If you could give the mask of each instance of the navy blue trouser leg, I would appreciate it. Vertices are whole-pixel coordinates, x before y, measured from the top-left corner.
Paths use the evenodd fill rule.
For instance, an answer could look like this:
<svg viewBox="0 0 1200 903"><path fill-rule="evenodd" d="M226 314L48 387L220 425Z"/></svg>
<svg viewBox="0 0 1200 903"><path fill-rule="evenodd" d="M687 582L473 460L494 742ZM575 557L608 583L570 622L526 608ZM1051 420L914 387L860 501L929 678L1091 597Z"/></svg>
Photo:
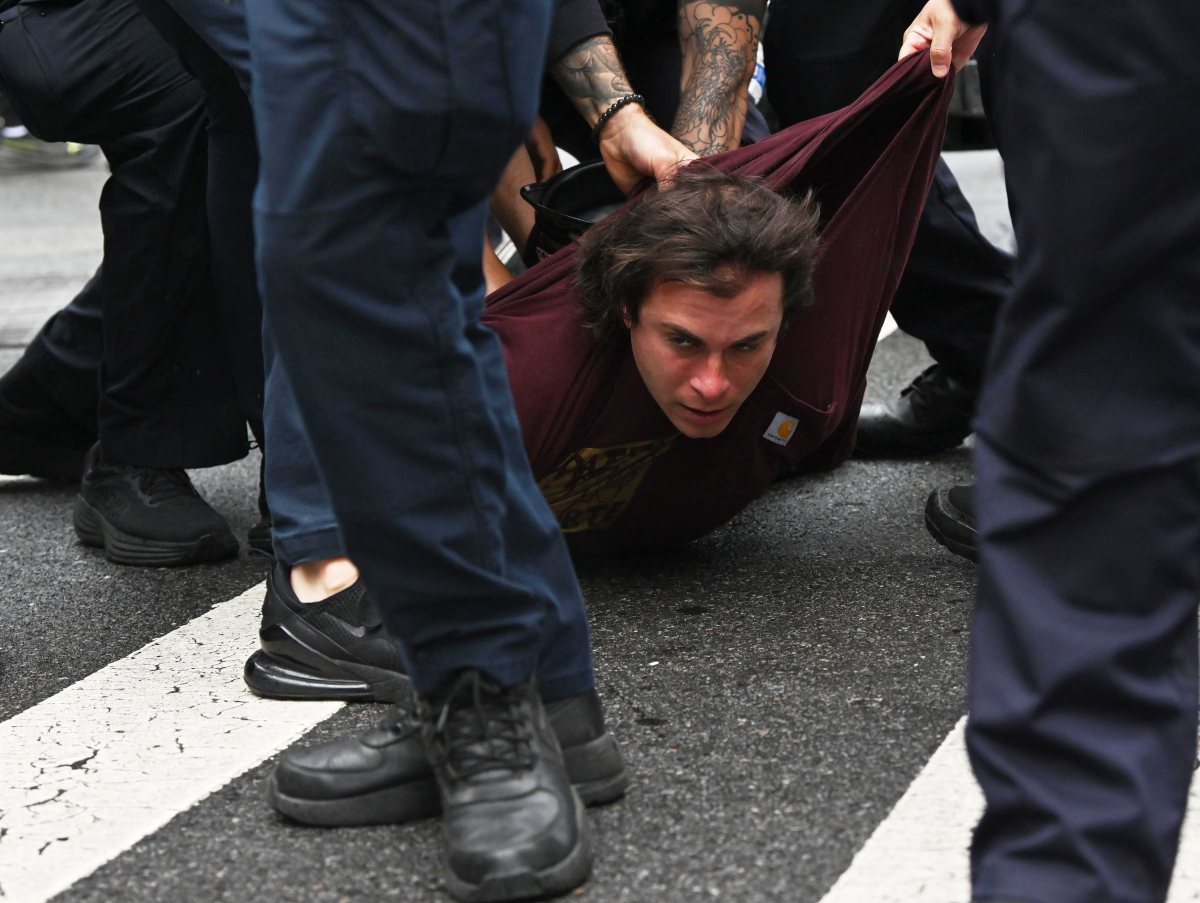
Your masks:
<svg viewBox="0 0 1200 903"><path fill-rule="evenodd" d="M277 559L288 566L343 557L348 554L328 493L320 474L315 455L301 419L292 387L282 362L278 359L268 325L264 325L264 347L267 370L266 393L264 411L267 449L264 479L272 520L272 542Z"/></svg>
<svg viewBox="0 0 1200 903"><path fill-rule="evenodd" d="M1000 305L1011 289L1014 257L991 243L980 231L974 213L945 161L940 159L905 271L890 308L899 328L924 342L932 358L955 379L970 385L980 384Z"/></svg>
<svg viewBox="0 0 1200 903"><path fill-rule="evenodd" d="M972 640L968 749L987 804L971 849L975 899L1010 899L1038 903L1158 903L1166 898L1197 747L1197 601L1200 596L1200 304L1200 176L1185 149L1200 143L1200 119L1191 114L1200 91L1200 9L1166 0L1028 2L1024 0L958 0L958 8L992 20L997 127L1020 254L1014 290L998 317L976 424L977 513L981 540L978 596Z"/></svg>
<svg viewBox="0 0 1200 903"><path fill-rule="evenodd" d="M972 766L987 798L987 810L974 835L972 863L975 896L1047 903L1146 903L1164 900L1174 861L1195 756L1197 699L1197 593L1200 588L1200 461L1193 460L1149 471L1118 474L1095 481L1048 474L1002 455L981 437L975 448L979 524L983 540L976 611L972 628L969 746Z"/></svg>
<svg viewBox="0 0 1200 903"><path fill-rule="evenodd" d="M264 305L349 551L376 595L388 626L402 638L417 690L428 693L461 668L476 667L507 684L537 672L546 698L587 690L593 685L584 607L562 536L534 481L520 441L498 339L479 322L483 307L477 260L485 199L500 170L532 120L550 9L544 0L475 3L295 2L268 1L248 5L257 125L264 156L256 209ZM558 657L572 660L552 675L544 665Z"/></svg>

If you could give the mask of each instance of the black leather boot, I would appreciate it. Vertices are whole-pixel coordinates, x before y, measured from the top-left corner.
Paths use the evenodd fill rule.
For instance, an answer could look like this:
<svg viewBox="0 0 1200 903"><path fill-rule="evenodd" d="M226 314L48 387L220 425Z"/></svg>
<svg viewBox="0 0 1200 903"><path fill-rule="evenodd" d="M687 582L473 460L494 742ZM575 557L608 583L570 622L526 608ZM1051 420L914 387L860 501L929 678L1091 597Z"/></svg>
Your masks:
<svg viewBox="0 0 1200 903"><path fill-rule="evenodd" d="M328 742L314 747L288 750L281 756L268 783L268 800L278 812L304 824L335 826L401 823L435 814L441 810L436 785L417 732L417 723L406 705L393 707L379 725L357 737ZM609 803L624 795L630 779L617 743L606 728L599 696L594 691L544 704L544 709L562 749L567 774L585 804Z"/></svg>
<svg viewBox="0 0 1200 903"><path fill-rule="evenodd" d="M466 671L432 696L417 698L422 740L434 772L442 804L446 889L461 901L507 901L562 894L582 884L590 873L592 858L591 835L582 804L567 777L559 745L543 708L533 679L505 688L474 671Z"/></svg>
<svg viewBox="0 0 1200 903"><path fill-rule="evenodd" d="M962 484L936 489L929 497L925 510L926 526L933 538L952 552L973 561L977 560L979 541L976 525L973 494L974 484Z"/></svg>
<svg viewBox="0 0 1200 903"><path fill-rule="evenodd" d="M919 375L893 403L869 403L862 406L858 424L855 454L862 457L901 457L931 454L957 447L972 432L971 423L977 396L977 387L963 383L951 377L938 365L934 364Z"/></svg>

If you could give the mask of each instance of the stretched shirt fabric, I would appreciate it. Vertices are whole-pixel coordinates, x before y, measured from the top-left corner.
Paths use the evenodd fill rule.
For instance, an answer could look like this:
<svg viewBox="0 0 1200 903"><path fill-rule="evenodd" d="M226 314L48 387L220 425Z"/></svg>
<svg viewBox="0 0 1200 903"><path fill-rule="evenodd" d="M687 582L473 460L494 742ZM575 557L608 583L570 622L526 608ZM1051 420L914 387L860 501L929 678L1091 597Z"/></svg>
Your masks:
<svg viewBox="0 0 1200 903"><path fill-rule="evenodd" d="M909 253L942 143L953 80L933 78L926 54L898 62L854 103L839 111L795 125L759 143L706 159L721 170L762 177L777 191L799 195L812 189L821 209L821 243L814 275L814 304L789 320L764 378L719 437L687 439L674 428L645 388L634 362L628 334L600 344L580 326L578 301L571 291L577 250L569 245L490 296L484 320L501 338L526 449L540 486L574 548L585 551L624 551L677 545L712 531L758 497L779 473L834 466L850 455L871 352Z"/></svg>

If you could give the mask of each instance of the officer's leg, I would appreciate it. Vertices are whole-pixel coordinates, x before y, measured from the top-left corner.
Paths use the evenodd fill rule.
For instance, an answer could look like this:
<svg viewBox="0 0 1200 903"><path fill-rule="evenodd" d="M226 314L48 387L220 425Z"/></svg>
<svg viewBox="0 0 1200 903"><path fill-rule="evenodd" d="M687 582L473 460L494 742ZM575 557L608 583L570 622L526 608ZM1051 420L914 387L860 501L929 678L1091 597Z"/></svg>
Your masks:
<svg viewBox="0 0 1200 903"><path fill-rule="evenodd" d="M107 3L84 0L78 3L40 7L37 15L26 12L0 32L5 45L4 73L10 81L21 80L20 90L10 92L28 108L27 122L43 137L100 144L114 172L101 194L101 217L105 235L105 258L96 279L103 297L104 359L101 376L100 431L105 450L120 460L144 466L208 466L237 458L245 449L243 420L233 397L211 303L204 221L203 99L198 88L179 67L177 58L129 2ZM53 66L54 85L31 76L31 67L44 57L70 63Z"/></svg>
<svg viewBox="0 0 1200 903"><path fill-rule="evenodd" d="M0 32L3 78L29 114L26 121L44 137L99 143L113 168L99 202L105 238L104 260L91 287L100 297L103 353L98 418L100 442L88 459L75 508L75 530L84 543L101 546L112 560L127 564L182 564L234 555L238 547L224 520L190 489L183 468L224 463L246 453L245 422L233 390L213 308L204 213L203 99L198 88L180 67L176 56L129 2L81 2L17 8L18 16Z"/></svg>
<svg viewBox="0 0 1200 903"><path fill-rule="evenodd" d="M1194 760L1196 733L1196 601L1200 586L1200 411L1199 267L1194 250L1200 243L1200 179L1181 148L1200 142L1200 121L1180 113L1200 89L1200 19L1193 8L1161 0L1097 6L1082 0L1037 5L1017 1L995 3L997 114L1020 255L1015 290L999 316L980 405L977 455L980 583L973 643L968 747L988 805L972 848L975 897L1069 903L1156 903L1166 896Z"/></svg>
<svg viewBox="0 0 1200 903"><path fill-rule="evenodd" d="M497 337L479 323L483 293L464 294L461 268L476 269L486 196L532 120L550 12L547 2L490 5L482 18L432 2L420 9L322 2L256 3L248 7L257 126L264 156L257 204L264 304L350 553L377 596L387 624L403 639L420 704L422 730L444 801L448 888L458 896L492 898L567 890L583 879L590 864L586 829L530 680L560 610L583 610L562 535L541 498L518 440L519 435ZM469 263L459 256L456 232L474 221ZM477 806L479 782L489 784L487 807ZM582 687L590 685L590 661L575 676Z"/></svg>
<svg viewBox="0 0 1200 903"><path fill-rule="evenodd" d="M180 57L184 67L196 78L204 91L207 120L208 173L206 183L213 280L224 341L247 421L258 441L263 439L262 417L264 373L261 337L262 312L257 289L251 204L259 161L249 100L243 88L249 78L245 31L239 5L216 0L171 3L166 0L136 0L139 8ZM235 71L226 58L242 62L243 72Z"/></svg>
<svg viewBox="0 0 1200 903"><path fill-rule="evenodd" d="M85 456L97 438L98 377L103 350L101 298L96 278L91 279L66 308L55 313L32 340L18 360L0 379L0 474L24 474L76 483L82 474Z"/></svg>
<svg viewBox="0 0 1200 903"><path fill-rule="evenodd" d="M1162 900L1170 878L1192 770L1196 742L1197 644L1196 602L1200 576L1200 460L1142 472L1119 474L1083 485L1005 457L980 436L975 454L983 547L972 639L969 744L973 768L986 794L987 810L973 838L973 877L976 897L1062 903L1124 903Z"/></svg>

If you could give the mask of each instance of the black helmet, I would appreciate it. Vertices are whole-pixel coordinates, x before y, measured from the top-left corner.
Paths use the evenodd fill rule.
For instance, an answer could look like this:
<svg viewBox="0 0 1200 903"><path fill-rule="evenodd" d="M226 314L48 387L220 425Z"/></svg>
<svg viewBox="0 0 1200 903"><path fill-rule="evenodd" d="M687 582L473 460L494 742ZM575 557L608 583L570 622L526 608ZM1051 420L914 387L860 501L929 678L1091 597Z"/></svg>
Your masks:
<svg viewBox="0 0 1200 903"><path fill-rule="evenodd" d="M591 226L624 204L626 197L612 180L601 159L575 165L564 170L545 182L528 185L521 189L521 195L535 210L535 225L529 236L523 258L526 266L530 266L573 241Z"/></svg>

